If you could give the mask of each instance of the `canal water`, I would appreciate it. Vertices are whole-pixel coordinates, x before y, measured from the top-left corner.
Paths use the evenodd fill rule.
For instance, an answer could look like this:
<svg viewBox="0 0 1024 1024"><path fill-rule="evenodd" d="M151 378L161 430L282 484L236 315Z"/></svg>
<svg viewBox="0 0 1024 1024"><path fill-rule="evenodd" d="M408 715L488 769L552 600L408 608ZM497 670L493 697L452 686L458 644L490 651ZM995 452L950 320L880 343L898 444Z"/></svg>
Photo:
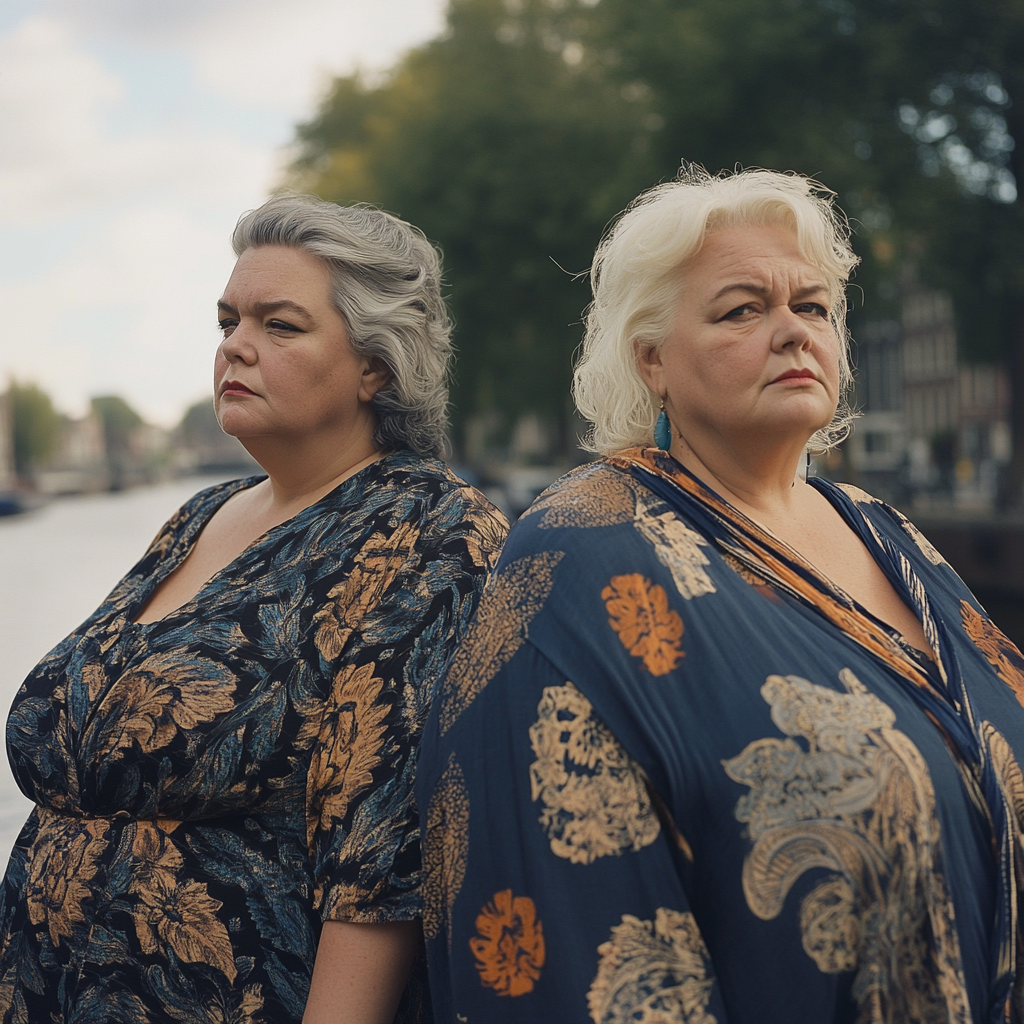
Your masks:
<svg viewBox="0 0 1024 1024"><path fill-rule="evenodd" d="M16 693L28 671L55 645L90 614L124 573L137 561L163 523L188 497L219 478L188 478L126 492L61 499L27 515L0 518L0 709L4 721ZM32 805L17 789L5 755L0 758L0 867L5 867L12 846Z"/></svg>

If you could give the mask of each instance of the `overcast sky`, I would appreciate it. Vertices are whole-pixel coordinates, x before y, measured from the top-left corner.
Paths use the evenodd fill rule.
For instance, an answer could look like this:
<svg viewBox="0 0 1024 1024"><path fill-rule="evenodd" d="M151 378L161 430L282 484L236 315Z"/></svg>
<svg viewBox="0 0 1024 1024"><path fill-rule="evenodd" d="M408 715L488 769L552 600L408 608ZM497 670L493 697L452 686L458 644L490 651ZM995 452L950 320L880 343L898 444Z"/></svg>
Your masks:
<svg viewBox="0 0 1024 1024"><path fill-rule="evenodd" d="M229 234L240 212L257 205L280 178L295 123L311 115L332 74L386 68L405 50L441 31L445 0L79 0L1 0L0 5L0 304L4 311L0 340L0 376L34 381L50 393L61 410L80 416L92 394L120 393L151 422L173 425L187 405L208 393L216 338L214 305L232 267Z"/></svg>

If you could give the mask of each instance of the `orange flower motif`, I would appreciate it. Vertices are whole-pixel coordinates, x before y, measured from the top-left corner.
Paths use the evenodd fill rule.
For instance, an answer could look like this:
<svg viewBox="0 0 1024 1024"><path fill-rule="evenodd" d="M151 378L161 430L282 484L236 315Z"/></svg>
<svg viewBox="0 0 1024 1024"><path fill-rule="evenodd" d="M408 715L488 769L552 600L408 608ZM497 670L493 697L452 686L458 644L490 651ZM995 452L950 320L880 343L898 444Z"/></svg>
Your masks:
<svg viewBox="0 0 1024 1024"><path fill-rule="evenodd" d="M541 922L537 919L534 903L529 897L513 897L511 888L497 893L482 910L476 921L478 935L469 942L483 986L495 989L498 995L516 997L529 993L540 975L545 959L545 947Z"/></svg>
<svg viewBox="0 0 1024 1024"><path fill-rule="evenodd" d="M670 672L684 656L679 643L684 630L682 618L669 607L666 591L638 573L613 577L601 594L609 615L609 623L631 655L642 658L649 672L656 677Z"/></svg>
<svg viewBox="0 0 1024 1024"><path fill-rule="evenodd" d="M1014 644L1002 633L988 617L976 611L966 600L961 600L961 614L964 628L966 633L993 667L1000 678L1013 689L1019 703L1024 707L1024 657Z"/></svg>

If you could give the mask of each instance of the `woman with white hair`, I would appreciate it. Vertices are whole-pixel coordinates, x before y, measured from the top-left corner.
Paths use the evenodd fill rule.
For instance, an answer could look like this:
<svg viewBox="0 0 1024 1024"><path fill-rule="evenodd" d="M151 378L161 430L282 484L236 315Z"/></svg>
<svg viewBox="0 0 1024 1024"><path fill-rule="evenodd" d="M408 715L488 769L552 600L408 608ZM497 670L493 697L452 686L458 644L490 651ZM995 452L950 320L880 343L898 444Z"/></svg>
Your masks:
<svg viewBox="0 0 1024 1024"><path fill-rule="evenodd" d="M638 198L599 246L592 274L594 297L574 386L578 408L594 425L588 442L601 459L557 481L513 528L493 579L438 694L421 749L419 799L424 814L425 918L432 993L438 1019L539 1024L772 1024L994 1022L1024 1019L1017 969L1024 776L1024 661L937 552L900 513L854 488L802 477L808 451L823 451L844 435L851 417L842 397L849 382L844 288L855 262L845 223L825 189L803 177L759 170L713 176L696 168Z"/></svg>
<svg viewBox="0 0 1024 1024"><path fill-rule="evenodd" d="M450 343L437 252L415 228L381 211L285 195L241 217L232 239L238 260L218 306L222 337L214 365L215 406L223 430L239 439L267 474L210 487L186 502L97 611L33 670L16 697L8 724L8 752L18 784L37 805L19 837L5 877L0 905L0 1015L4 1021L368 1024L427 1019L422 984L406 986L420 947L420 859L413 785L417 743L435 683L474 607L508 525L483 497L456 478L443 463Z"/></svg>

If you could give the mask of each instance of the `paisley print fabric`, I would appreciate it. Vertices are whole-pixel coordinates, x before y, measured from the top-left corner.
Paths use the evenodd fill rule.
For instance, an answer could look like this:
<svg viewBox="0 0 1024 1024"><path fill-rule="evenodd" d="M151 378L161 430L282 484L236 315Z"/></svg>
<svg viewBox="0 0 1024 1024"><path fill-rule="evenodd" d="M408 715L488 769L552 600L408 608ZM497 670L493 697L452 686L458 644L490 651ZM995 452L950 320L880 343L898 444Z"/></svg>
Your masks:
<svg viewBox="0 0 1024 1024"><path fill-rule="evenodd" d="M546 687L538 708L538 719L530 731L531 746L537 758L531 765L531 796L544 806L539 819L550 837L552 852L575 863L589 864L599 857L649 845L661 830L641 773L601 721L596 719L589 701L570 682L562 687Z"/></svg>
<svg viewBox="0 0 1024 1024"><path fill-rule="evenodd" d="M659 907L652 922L624 914L620 924L613 927L610 939L598 948L599 966L598 973L588 993L588 1003L591 1019L598 1024L657 1024L676 1021L688 1024L717 1024L715 1017L706 1011L714 981L708 977L708 952L692 914Z"/></svg>
<svg viewBox="0 0 1024 1024"><path fill-rule="evenodd" d="M1018 893L1024 892L1023 659L929 543L899 513L859 490L812 481L856 533L922 623L931 655L916 651L782 544L698 482L662 451L638 450L598 461L559 480L512 529L493 580L445 681L425 731L417 786L437 825L425 834L426 889L438 892L438 926L427 934L432 994L438 1019L541 1024L991 1024L1024 1020Z"/></svg>
<svg viewBox="0 0 1024 1024"><path fill-rule="evenodd" d="M880 1003L886 1019L931 1022L970 1018L953 909L945 889L933 791L925 762L911 740L896 728L893 709L871 694L848 669L838 674L846 694L794 677L769 676L760 690L785 741L770 737L749 744L738 756L722 763L728 776L751 790L737 802L735 816L746 825L752 848L744 862L742 879L747 905L757 917L768 921L779 915L793 887L805 871L827 867L832 871L801 901L799 917L803 948L823 973L854 972L853 990L861 1004Z"/></svg>
<svg viewBox="0 0 1024 1024"><path fill-rule="evenodd" d="M412 791L417 742L438 676L470 619L507 527L499 513L439 463L401 452L385 456L252 545L184 607L147 626L132 622L159 583L180 564L219 505L258 478L220 485L197 494L169 521L149 550L90 619L46 656L21 687L8 720L8 752L19 786L37 805L20 836L4 880L0 910L0 1011L7 1022L287 1024L301 1020L323 920L377 923L423 916L417 813ZM424 1020L422 979L408 991L400 1019Z"/></svg>

